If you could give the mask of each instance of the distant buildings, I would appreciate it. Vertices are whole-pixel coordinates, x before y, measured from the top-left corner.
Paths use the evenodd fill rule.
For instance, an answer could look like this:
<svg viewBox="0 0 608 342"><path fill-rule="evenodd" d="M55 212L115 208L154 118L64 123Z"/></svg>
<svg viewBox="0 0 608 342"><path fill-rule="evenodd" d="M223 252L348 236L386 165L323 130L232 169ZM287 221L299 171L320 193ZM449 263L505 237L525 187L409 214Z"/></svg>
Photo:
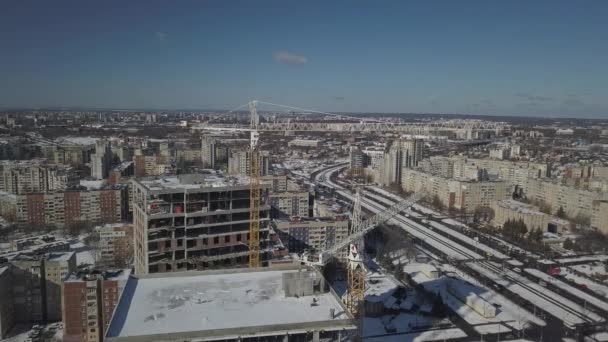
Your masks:
<svg viewBox="0 0 608 342"><path fill-rule="evenodd" d="M387 151L384 155L383 162L380 172L380 183L386 185L397 184L401 184L402 174L403 170L416 167L422 158L422 154L424 143L421 139L407 139L405 140L394 140L389 146Z"/></svg>
<svg viewBox="0 0 608 342"><path fill-rule="evenodd" d="M13 326L15 321L14 302L12 297L13 287L15 284L13 281L11 271L9 265L0 263L0 339L6 338L8 333Z"/></svg>
<svg viewBox="0 0 608 342"><path fill-rule="evenodd" d="M420 192L426 194L429 199L438 198L441 203L447 208L461 210L467 213L473 213L477 208L484 207L490 207L494 201L510 198L512 193L512 185L503 181L465 181L452 179L412 169L403 169L402 187L405 191L414 192Z"/></svg>
<svg viewBox="0 0 608 342"><path fill-rule="evenodd" d="M300 147L317 148L321 146L322 142L322 140L305 139L295 139L288 142L288 147Z"/></svg>
<svg viewBox="0 0 608 342"><path fill-rule="evenodd" d="M232 152L228 161L228 174L233 176L240 175L247 176L251 174L250 156L251 152L248 150L242 150L238 151L234 151ZM258 153L260 169L260 175L264 176L269 174L269 154L265 152Z"/></svg>
<svg viewBox="0 0 608 342"><path fill-rule="evenodd" d="M130 273L130 269L114 271L86 271L73 273L67 276L62 286L63 342L103 342L104 335L108 328L115 308L125 287Z"/></svg>
<svg viewBox="0 0 608 342"><path fill-rule="evenodd" d="M147 155L137 154L133 156L134 169L135 177L157 176L164 175L167 171L171 170L171 166L169 162L168 156L158 154L152 155Z"/></svg>
<svg viewBox="0 0 608 342"><path fill-rule="evenodd" d="M214 138L206 137L201 137L201 154L202 166L205 168L215 169L216 167L217 156L216 152L216 141Z"/></svg>
<svg viewBox="0 0 608 342"><path fill-rule="evenodd" d="M128 202L126 190L121 188L111 188L107 189L58 192L39 194L16 195L5 206L14 205L15 217L15 222L19 224L64 226L86 222L101 223L107 223L120 222L124 217Z"/></svg>
<svg viewBox="0 0 608 342"><path fill-rule="evenodd" d="M249 185L247 179L230 179L212 175L182 175L160 179L138 179L134 181L134 234L135 238L134 257L136 274L198 270L222 267L242 266L248 262L249 248ZM261 226L260 230L262 254L261 258L263 262L268 258L265 249L268 243L270 207L267 201L269 184L262 184L262 201L260 209Z"/></svg>
<svg viewBox="0 0 608 342"><path fill-rule="evenodd" d="M24 252L12 256L7 267L12 281L11 290L11 295L7 297L1 297L0 301L13 301L10 305L3 304L7 307L12 307L14 311L8 314L13 316L13 323L30 323L44 321L61 321L61 282L70 273L76 271L76 258L74 252L54 252L46 254L35 254Z"/></svg>
<svg viewBox="0 0 608 342"><path fill-rule="evenodd" d="M309 203L309 191L292 191L274 192L269 194L269 202L272 208L271 215L272 218L287 217L308 217L310 208Z"/></svg>
<svg viewBox="0 0 608 342"><path fill-rule="evenodd" d="M2 161L0 164L0 191L15 194L40 193L52 191L61 191L67 189L69 186L77 184L77 180L72 173L70 168L60 165L46 164L40 161Z"/></svg>
<svg viewBox="0 0 608 342"><path fill-rule="evenodd" d="M92 178L99 180L107 178L111 166L112 160L112 152L110 146L107 141L103 139L98 139L95 144L95 153L91 155L90 169Z"/></svg>
<svg viewBox="0 0 608 342"><path fill-rule="evenodd" d="M552 216L545 213L541 212L535 207L531 205L509 199L507 200L496 201L492 206L494 212L494 217L492 220L492 224L496 227L503 227L506 221L522 221L526 224L529 232L533 229L540 229L544 232L563 233L569 230L569 222Z"/></svg>
<svg viewBox="0 0 608 342"><path fill-rule="evenodd" d="M109 224L95 228L99 238L98 245L98 250L99 256L97 259L97 264L112 268L127 268L133 255L133 238L133 224Z"/></svg>
<svg viewBox="0 0 608 342"><path fill-rule="evenodd" d="M349 220L342 215L337 218L298 218L291 220L274 220L273 224L281 239L288 249L290 253L301 253L308 250L322 251L328 248L347 237L349 232Z"/></svg>

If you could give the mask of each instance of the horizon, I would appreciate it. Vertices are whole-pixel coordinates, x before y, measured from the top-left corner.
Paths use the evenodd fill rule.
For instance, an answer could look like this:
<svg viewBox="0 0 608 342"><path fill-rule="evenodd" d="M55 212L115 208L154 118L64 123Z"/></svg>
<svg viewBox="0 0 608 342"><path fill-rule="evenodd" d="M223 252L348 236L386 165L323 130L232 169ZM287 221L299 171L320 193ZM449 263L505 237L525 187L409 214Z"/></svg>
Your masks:
<svg viewBox="0 0 608 342"><path fill-rule="evenodd" d="M53 3L6 1L0 14L0 41L4 44L0 59L0 108L71 108L185 110L229 109L244 99L257 97L331 112L498 116L607 119L608 115L608 48L605 43L608 31L604 22L608 14L608 1L589 1L582 6L565 1L490 3L483 1L429 3L420 1L391 1L375 4L359 1L308 2L258 1L181 1L169 5L162 1L137 1L126 3L115 0L83 6L79 1L61 0Z"/></svg>

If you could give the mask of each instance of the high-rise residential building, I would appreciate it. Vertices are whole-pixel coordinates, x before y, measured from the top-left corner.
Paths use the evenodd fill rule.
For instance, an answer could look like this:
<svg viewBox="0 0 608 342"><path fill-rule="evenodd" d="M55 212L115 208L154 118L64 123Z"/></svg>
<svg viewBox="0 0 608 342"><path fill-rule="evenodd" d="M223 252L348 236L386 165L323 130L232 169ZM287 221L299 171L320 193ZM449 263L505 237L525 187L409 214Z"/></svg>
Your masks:
<svg viewBox="0 0 608 342"><path fill-rule="evenodd" d="M61 321L61 284L67 275L76 270L76 258L74 252L53 252L44 254L21 253L13 257L10 261L12 265L13 294L16 323L28 323L42 321Z"/></svg>
<svg viewBox="0 0 608 342"><path fill-rule="evenodd" d="M13 295L13 288L15 284L12 278L11 265L5 262L0 261L0 339L6 338L8 333L13 326L15 321L15 313Z"/></svg>
<svg viewBox="0 0 608 342"><path fill-rule="evenodd" d="M288 180L286 175L268 175L262 177L261 182L266 183L270 185L270 190L273 192L282 192L287 191L288 187Z"/></svg>
<svg viewBox="0 0 608 342"><path fill-rule="evenodd" d="M308 217L310 208L309 203L309 191L285 191L283 192L272 192L269 196L269 202L272 208L271 215L272 218L287 217Z"/></svg>
<svg viewBox="0 0 608 342"><path fill-rule="evenodd" d="M430 198L438 198L445 207L464 211L470 213L481 207L490 207L494 201L499 200L507 199L511 197L513 186L507 182L503 181L468 181L456 180L428 173L420 170L408 169L403 170L402 188L406 191L426 194L425 195Z"/></svg>
<svg viewBox="0 0 608 342"><path fill-rule="evenodd" d="M193 174L185 174L161 179L133 179L134 219L134 250L135 272L139 274L193 270L202 270L211 268L241 266L248 263L249 250L248 243L249 239L250 213L249 198L250 194L248 178L225 178L217 175ZM268 201L269 184L262 184L262 201L260 207L260 220L261 258L264 264L269 255L265 250L268 244L270 208Z"/></svg>
<svg viewBox="0 0 608 342"><path fill-rule="evenodd" d="M240 151L233 151L228 161L228 174L233 175L250 175L250 154L251 154L249 150L242 150ZM269 156L267 152L262 152L258 154L260 169L260 175L263 176L268 175L269 171Z"/></svg>
<svg viewBox="0 0 608 342"><path fill-rule="evenodd" d="M98 247L98 254L97 263L104 266L114 268L127 268L133 255L133 225L120 223L116 224L109 224L95 228L99 238Z"/></svg>
<svg viewBox="0 0 608 342"><path fill-rule="evenodd" d="M315 250L318 252L325 250L348 236L349 228L349 221L344 215L337 218L328 217L324 218L299 218L291 220L277 220L273 221L273 226L278 233L283 243L288 249L290 253L301 253L308 250Z"/></svg>
<svg viewBox="0 0 608 342"><path fill-rule="evenodd" d="M350 149L350 169L355 170L360 170L366 167L368 163L367 162L367 156L359 147L355 146L351 146Z"/></svg>
<svg viewBox="0 0 608 342"><path fill-rule="evenodd" d="M201 154L202 166L205 168L215 169L216 167L217 156L216 155L216 139L209 137L201 137Z"/></svg>
<svg viewBox="0 0 608 342"><path fill-rule="evenodd" d="M98 180L107 178L111 166L112 158L112 153L110 145L107 141L103 139L98 139L95 144L95 153L91 155L90 169L91 171L91 177Z"/></svg>
<svg viewBox="0 0 608 342"><path fill-rule="evenodd" d="M510 148L503 146L502 146L490 149L489 154L490 159L495 159L499 160L508 159L510 150L508 149Z"/></svg>
<svg viewBox="0 0 608 342"><path fill-rule="evenodd" d="M597 200L593 201L591 222L591 227L599 231L604 235L608 236L608 200Z"/></svg>
<svg viewBox="0 0 608 342"><path fill-rule="evenodd" d="M167 173L171 168L168 157L159 154L155 155L145 156L141 154L137 154L133 156L134 168L135 177L158 176L163 175Z"/></svg>
<svg viewBox="0 0 608 342"><path fill-rule="evenodd" d="M52 191L59 191L67 189L68 187L76 184L76 178L70 167L60 165L46 164L41 161L34 160L32 161L4 161L0 162L0 191L15 194L40 193Z"/></svg>
<svg viewBox="0 0 608 342"><path fill-rule="evenodd" d="M73 273L67 276L62 286L63 336L63 342L102 342L110 323L115 308L129 278L130 269L114 271L88 271Z"/></svg>
<svg viewBox="0 0 608 342"><path fill-rule="evenodd" d="M78 224L82 222L103 223L109 223L120 222L123 217L123 209L127 204L127 194L124 188L117 187L113 188L85 191L72 191L38 194L16 195L16 222L20 224L45 225L53 224L59 226Z"/></svg>
<svg viewBox="0 0 608 342"><path fill-rule="evenodd" d="M380 183L387 185L394 184L401 184L402 170L416 167L422 158L424 143L422 139L400 139L398 140L392 141L383 159Z"/></svg>

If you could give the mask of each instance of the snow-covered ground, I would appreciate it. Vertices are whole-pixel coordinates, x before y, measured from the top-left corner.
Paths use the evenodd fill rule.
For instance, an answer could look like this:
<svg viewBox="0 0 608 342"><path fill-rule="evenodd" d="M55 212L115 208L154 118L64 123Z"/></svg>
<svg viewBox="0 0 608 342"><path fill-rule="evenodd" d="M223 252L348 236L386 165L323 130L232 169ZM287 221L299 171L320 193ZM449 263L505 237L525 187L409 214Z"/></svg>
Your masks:
<svg viewBox="0 0 608 342"><path fill-rule="evenodd" d="M542 307L545 311L564 322L567 326L573 326L587 322L587 321L604 322L605 320L597 314L578 304L516 273L507 269L502 269L500 264L489 262L468 262L467 266L505 288L537 306ZM574 311L576 315L572 314Z"/></svg>
<svg viewBox="0 0 608 342"><path fill-rule="evenodd" d="M427 291L441 295L443 303L456 313L480 334L491 334L516 330L528 327L532 323L538 326L546 326L545 321L539 318L493 290L484 286L475 279L469 276L456 267L446 264L441 265L433 263L442 273L451 275L437 278L430 278L423 272L424 264L413 263L404 267L404 272L408 273L416 283L421 284ZM489 305L497 307L495 317L485 317L480 314L454 295L454 291L460 293L475 294ZM452 290L448 291L448 285Z"/></svg>
<svg viewBox="0 0 608 342"><path fill-rule="evenodd" d="M43 336L49 341L54 342L58 342L63 341L63 325L60 321L56 323L52 323L45 326L35 326L36 328L30 326L18 325L12 328L12 329L9 333L10 337L0 340L0 342L22 342L31 341L31 336Z"/></svg>

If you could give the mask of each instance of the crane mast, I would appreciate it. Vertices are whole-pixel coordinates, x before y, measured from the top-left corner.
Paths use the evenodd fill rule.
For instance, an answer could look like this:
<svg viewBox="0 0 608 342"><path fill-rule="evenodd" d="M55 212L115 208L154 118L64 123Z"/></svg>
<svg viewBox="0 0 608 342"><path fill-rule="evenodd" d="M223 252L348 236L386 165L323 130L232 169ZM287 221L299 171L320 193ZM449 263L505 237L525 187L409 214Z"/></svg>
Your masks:
<svg viewBox="0 0 608 342"><path fill-rule="evenodd" d="M249 267L255 268L261 266L260 257L260 209L261 197L260 182L261 178L260 165L258 151L259 131L258 133L259 119L256 107L258 101L250 101L249 107L251 118L251 127L250 146L249 159L250 173L249 177L250 199L250 219L249 257Z"/></svg>

